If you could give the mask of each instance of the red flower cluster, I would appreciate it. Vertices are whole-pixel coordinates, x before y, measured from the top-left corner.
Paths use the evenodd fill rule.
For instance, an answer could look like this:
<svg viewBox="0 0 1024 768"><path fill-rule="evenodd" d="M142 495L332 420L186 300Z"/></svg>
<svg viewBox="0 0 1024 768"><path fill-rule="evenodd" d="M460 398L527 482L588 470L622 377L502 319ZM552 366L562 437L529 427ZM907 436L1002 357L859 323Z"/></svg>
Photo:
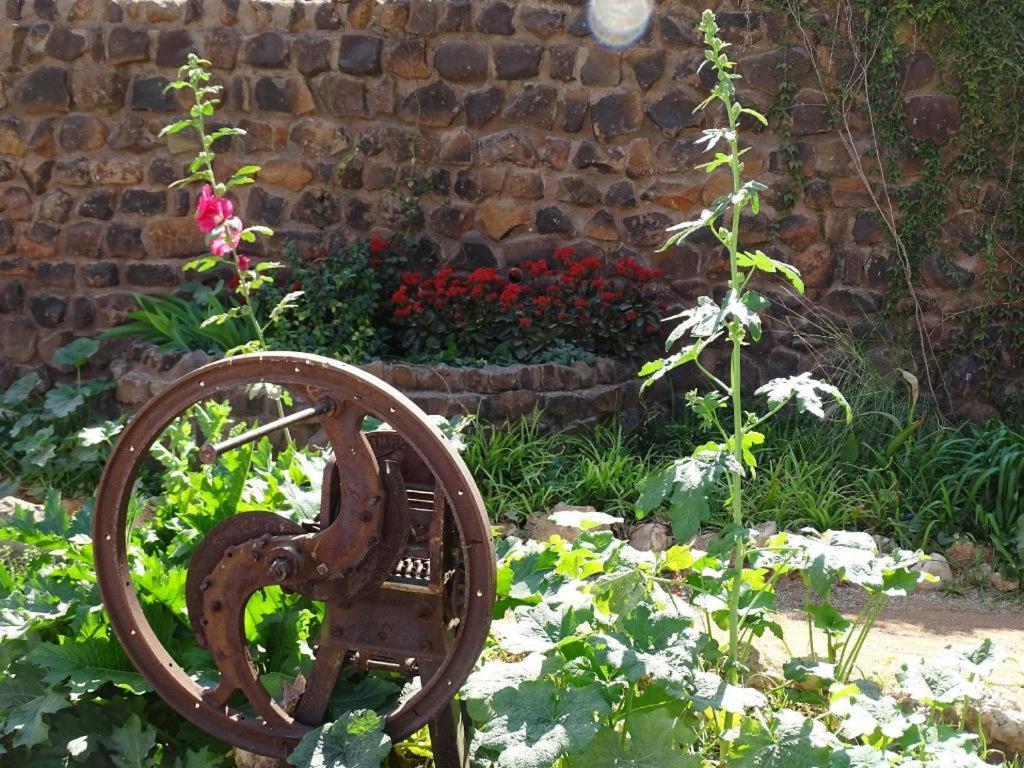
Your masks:
<svg viewBox="0 0 1024 768"><path fill-rule="evenodd" d="M597 256L578 256L573 248L562 248L550 259L527 261L504 276L492 268L479 268L465 276L445 267L428 277L407 271L392 298L395 323L401 327L405 346L414 355L429 355L456 349L461 356L487 358L500 348L525 361L554 344L569 343L594 354L630 357L646 352L658 329L660 314L652 283L661 277L659 272L645 268L631 258L621 258L608 265Z"/></svg>

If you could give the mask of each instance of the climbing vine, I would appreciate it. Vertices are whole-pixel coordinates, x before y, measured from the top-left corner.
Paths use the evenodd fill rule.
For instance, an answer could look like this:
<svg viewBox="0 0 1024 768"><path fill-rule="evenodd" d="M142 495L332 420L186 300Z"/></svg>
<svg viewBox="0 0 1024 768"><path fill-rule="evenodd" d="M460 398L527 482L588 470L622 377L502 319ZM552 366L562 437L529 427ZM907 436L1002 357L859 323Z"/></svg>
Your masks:
<svg viewBox="0 0 1024 768"><path fill-rule="evenodd" d="M903 268L892 268L887 312L896 317L915 305L919 322L923 311L915 296L928 258L933 277L944 272L947 285L961 285L965 308L948 318L957 331L938 356L939 365L951 359L971 354L979 364L984 396L1007 416L1024 414L1023 400L1006 385L1012 364L1005 350L1024 347L1024 262L1020 245L1024 227L1024 174L1017 153L1024 144L1024 34L1024 3L1014 0L836 0L827 19L811 13L802 0L769 0L769 4L789 12L803 41L813 53L814 42L831 51L849 49L852 40L856 65L844 78L818 74L828 94L838 124L854 110L868 114L876 138L877 160L866 174L878 194L880 218L889 218L892 260ZM961 113L960 131L944 146L914 137L905 124L904 69L912 53L928 50L935 59L936 83L957 98ZM962 252L977 256L973 283L956 266L955 257ZM977 212L968 227L948 225L960 207ZM922 353L928 357L931 348L922 343ZM914 293L914 303L902 300Z"/></svg>

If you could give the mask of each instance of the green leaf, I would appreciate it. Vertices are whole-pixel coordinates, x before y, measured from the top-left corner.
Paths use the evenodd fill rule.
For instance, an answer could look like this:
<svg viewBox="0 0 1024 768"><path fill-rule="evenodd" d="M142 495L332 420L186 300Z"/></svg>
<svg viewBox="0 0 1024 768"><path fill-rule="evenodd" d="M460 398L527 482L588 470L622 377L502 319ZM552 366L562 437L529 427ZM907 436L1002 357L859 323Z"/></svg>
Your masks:
<svg viewBox="0 0 1024 768"><path fill-rule="evenodd" d="M733 746L733 753L726 762L731 768L814 768L828 768L832 751L831 746L836 742L820 724L798 712L791 710L782 710L775 715L767 730L755 718L745 718L742 724L740 736Z"/></svg>
<svg viewBox="0 0 1024 768"><path fill-rule="evenodd" d="M796 267L769 257L760 250L753 252L742 252L737 254L737 265L742 268L751 267L770 274L779 273L786 277L797 291L802 294L805 287L799 271Z"/></svg>
<svg viewBox="0 0 1024 768"><path fill-rule="evenodd" d="M852 422L852 410L842 393L833 385L813 379L810 373L803 373L795 377L773 379L758 389L755 394L767 397L769 405L774 408L795 398L799 412L809 412L819 418L825 418L824 405L820 394L830 395L845 411L847 424Z"/></svg>
<svg viewBox="0 0 1024 768"><path fill-rule="evenodd" d="M981 696L982 690L980 682L968 681L950 661L941 657L935 661L918 660L904 663L896 674L896 678L902 690L917 701L930 704L946 705L955 703L966 698L973 699Z"/></svg>
<svg viewBox="0 0 1024 768"><path fill-rule="evenodd" d="M181 120L163 127L159 133L157 138L161 138L168 135L176 134L187 128L194 126L194 121L189 119ZM176 84L170 84L165 90L171 88Z"/></svg>
<svg viewBox="0 0 1024 768"><path fill-rule="evenodd" d="M103 637L90 637L76 641L67 638L59 645L51 643L39 643L28 655L28 659L45 672L43 679L48 683L60 683L66 681L69 686L78 693L93 692L108 682L136 694L146 693L151 689L130 663L116 640Z"/></svg>
<svg viewBox="0 0 1024 768"><path fill-rule="evenodd" d="M632 612L645 597L647 580L643 572L638 568L632 568L601 576L591 587L591 591L594 596L594 604L601 612L608 616L625 616Z"/></svg>
<svg viewBox="0 0 1024 768"><path fill-rule="evenodd" d="M549 768L559 757L585 749L599 730L598 718L606 714L610 708L596 686L562 689L545 680L524 682L516 688L507 688L497 693L493 698L494 717L479 727L474 739L474 748L490 759L495 768Z"/></svg>
<svg viewBox="0 0 1024 768"><path fill-rule="evenodd" d="M806 611L812 618L815 627L830 635L837 636L845 634L852 627L852 623L848 620L831 604L815 604L806 605Z"/></svg>
<svg viewBox="0 0 1024 768"><path fill-rule="evenodd" d="M44 720L45 715L52 714L71 705L66 697L43 685L41 681L26 673L15 675L7 675L0 683L0 714L7 713L1 734L17 733L12 745L30 747L47 742L49 727Z"/></svg>
<svg viewBox="0 0 1024 768"><path fill-rule="evenodd" d="M41 379L37 373L31 372L12 383L0 398L0 408L9 409L22 405L40 383Z"/></svg>
<svg viewBox="0 0 1024 768"><path fill-rule="evenodd" d="M565 638L573 636L576 623L573 619L571 610L563 606L554 606L547 603L541 603L536 605L518 607L501 619L492 623L491 630L500 647L507 652L515 655L549 651Z"/></svg>
<svg viewBox="0 0 1024 768"><path fill-rule="evenodd" d="M55 419L62 419L69 416L80 408L85 402L85 397L80 389L68 384L59 384L47 392L44 402L44 408L48 417Z"/></svg>
<svg viewBox="0 0 1024 768"><path fill-rule="evenodd" d="M808 680L816 680L827 683L835 680L835 665L827 662L812 658L792 658L783 664L784 677L788 680L796 682L804 682Z"/></svg>
<svg viewBox="0 0 1024 768"><path fill-rule="evenodd" d="M476 721L481 722L490 718L494 714L489 705L493 696L499 691L510 687L515 688L525 682L540 679L544 655L534 652L521 661L509 662L498 659L486 661L470 675L460 692L460 698L466 702L470 716Z"/></svg>
<svg viewBox="0 0 1024 768"><path fill-rule="evenodd" d="M123 726L115 726L109 738L109 743L114 763L119 768L150 768L151 764L148 756L156 746L156 729L144 726L138 715L133 714Z"/></svg>
<svg viewBox="0 0 1024 768"><path fill-rule="evenodd" d="M754 689L732 685L713 673L701 672L695 675L695 691L691 698L696 709L700 711L709 709L737 714L742 714L748 709L768 706L768 700L763 694Z"/></svg>
<svg viewBox="0 0 1024 768"><path fill-rule="evenodd" d="M384 731L385 721L378 713L365 710L357 710L345 714L333 723L326 724L306 734L289 757L287 763L304 768L378 768L391 751L391 739Z"/></svg>
<svg viewBox="0 0 1024 768"><path fill-rule="evenodd" d="M99 349L99 342L94 339L81 337L60 348L54 354L55 362L77 368L84 366L88 361Z"/></svg>
<svg viewBox="0 0 1024 768"><path fill-rule="evenodd" d="M285 295L274 307L271 311L269 318L271 322L277 321L281 315L296 305L300 297L304 295L304 291L294 291Z"/></svg>
<svg viewBox="0 0 1024 768"><path fill-rule="evenodd" d="M864 683L857 683L832 691L830 698L829 712L839 718L841 723L841 734L850 739L871 738L880 735L890 739L899 738L916 723L924 722L924 715L919 713L908 716L895 698L883 694L875 686Z"/></svg>
<svg viewBox="0 0 1024 768"><path fill-rule="evenodd" d="M178 757L174 763L173 768L221 768L224 763L224 757L204 748L199 751L190 750L184 756Z"/></svg>

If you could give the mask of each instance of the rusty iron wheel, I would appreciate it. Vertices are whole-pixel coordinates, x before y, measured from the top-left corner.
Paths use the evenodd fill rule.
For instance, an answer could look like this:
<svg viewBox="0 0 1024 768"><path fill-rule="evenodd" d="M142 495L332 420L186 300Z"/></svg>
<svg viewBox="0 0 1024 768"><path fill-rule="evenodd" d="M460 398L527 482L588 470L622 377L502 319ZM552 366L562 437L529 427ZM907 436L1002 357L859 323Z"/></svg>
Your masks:
<svg viewBox="0 0 1024 768"><path fill-rule="evenodd" d="M113 451L97 491L93 531L96 570L101 595L113 629L134 665L160 695L180 714L215 737L247 750L272 757L286 757L310 727L289 716L283 722L267 722L226 706L215 706L203 695L210 692L196 683L160 643L144 614L133 585L129 561L127 513L135 482L153 444L178 417L192 406L246 384L275 384L299 393L312 392L352 406L387 423L413 447L444 492L456 526L466 587L460 623L442 661L425 674L421 689L386 717L386 730L396 743L418 731L446 708L471 671L486 639L495 598L496 565L489 524L479 492L465 465L426 415L399 391L352 366L318 356L287 353L260 353L221 360L199 369L173 383L139 410L123 431ZM340 465L345 463L337 445L333 445Z"/></svg>

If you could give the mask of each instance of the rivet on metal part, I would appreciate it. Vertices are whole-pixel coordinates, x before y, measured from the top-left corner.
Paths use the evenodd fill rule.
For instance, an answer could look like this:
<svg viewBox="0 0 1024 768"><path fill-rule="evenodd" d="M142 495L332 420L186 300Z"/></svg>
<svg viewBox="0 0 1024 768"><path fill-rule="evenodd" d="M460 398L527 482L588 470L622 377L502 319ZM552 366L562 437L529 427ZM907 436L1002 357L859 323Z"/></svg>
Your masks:
<svg viewBox="0 0 1024 768"><path fill-rule="evenodd" d="M329 568L326 563L320 563L316 569L318 574L322 576L327 575Z"/></svg>

